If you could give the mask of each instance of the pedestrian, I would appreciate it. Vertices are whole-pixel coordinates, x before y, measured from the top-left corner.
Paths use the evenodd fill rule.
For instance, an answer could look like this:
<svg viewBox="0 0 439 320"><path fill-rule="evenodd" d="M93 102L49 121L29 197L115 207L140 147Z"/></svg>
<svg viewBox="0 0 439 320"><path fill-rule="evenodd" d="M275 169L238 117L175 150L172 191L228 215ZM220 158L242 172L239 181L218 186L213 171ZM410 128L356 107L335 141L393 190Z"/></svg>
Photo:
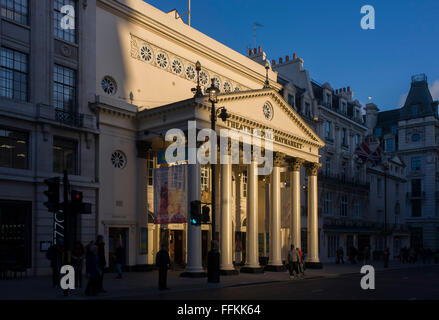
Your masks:
<svg viewBox="0 0 439 320"><path fill-rule="evenodd" d="M297 251L299 258L298 264L299 268L299 271L303 278L305 276L304 272L305 270L305 266L303 256L303 251L298 247L297 246Z"/></svg>
<svg viewBox="0 0 439 320"><path fill-rule="evenodd" d="M384 268L388 268L389 259L390 255L389 249L386 247L383 252L384 266Z"/></svg>
<svg viewBox="0 0 439 320"><path fill-rule="evenodd" d="M124 249L121 245L120 242L117 242L116 249L114 257L116 266L116 269L118 274L116 278L117 279L122 279L122 267L124 263L125 253Z"/></svg>
<svg viewBox="0 0 439 320"><path fill-rule="evenodd" d="M336 255L337 253L337 258L336 263L339 264L341 260L342 264L344 264L344 260L343 255L344 257L344 252L342 247L338 247L340 248L338 249Z"/></svg>
<svg viewBox="0 0 439 320"><path fill-rule="evenodd" d="M100 271L98 259L98 247L95 245L88 246L88 250L86 257L86 273L88 280L88 282L84 293L88 296L96 296L98 292L98 284L100 276Z"/></svg>
<svg viewBox="0 0 439 320"><path fill-rule="evenodd" d="M299 277L298 266L299 257L297 252L295 249L294 245L291 245L291 250L289 251L288 258L289 267L290 279L294 279L295 277L294 273L295 274Z"/></svg>
<svg viewBox="0 0 439 320"><path fill-rule="evenodd" d="M62 253L60 249L60 244L54 244L52 245L51 245L46 253L46 257L49 261L50 259L50 264L52 271L52 284L54 288L59 287L60 281L60 269L62 265Z"/></svg>
<svg viewBox="0 0 439 320"><path fill-rule="evenodd" d="M165 290L170 288L167 288L167 271L170 266L171 263L168 251L167 250L167 246L163 244L161 247L161 250L157 253L156 258L156 264L159 270L159 290Z"/></svg>
<svg viewBox="0 0 439 320"><path fill-rule="evenodd" d="M98 286L98 292L106 293L105 292L104 287L103 287L104 273L106 265L105 248L105 244L103 240L103 236L98 234L96 244L98 252L98 268L100 269L97 288Z"/></svg>
<svg viewBox="0 0 439 320"><path fill-rule="evenodd" d="M76 241L73 249L72 256L72 262L75 272L75 286L78 288L82 288L82 269L84 258L84 248L81 242L80 241Z"/></svg>

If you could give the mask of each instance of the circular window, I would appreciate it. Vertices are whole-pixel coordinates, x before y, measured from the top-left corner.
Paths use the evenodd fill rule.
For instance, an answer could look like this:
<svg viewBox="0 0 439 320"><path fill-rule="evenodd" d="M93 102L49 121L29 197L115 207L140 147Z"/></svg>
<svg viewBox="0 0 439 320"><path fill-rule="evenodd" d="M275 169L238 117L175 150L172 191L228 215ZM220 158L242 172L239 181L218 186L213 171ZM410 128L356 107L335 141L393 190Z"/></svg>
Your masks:
<svg viewBox="0 0 439 320"><path fill-rule="evenodd" d="M173 59L171 64L171 68L174 73L178 75L181 75L183 71L183 65L179 59Z"/></svg>
<svg viewBox="0 0 439 320"><path fill-rule="evenodd" d="M232 91L232 85L227 81L225 81L223 86L224 92L229 93Z"/></svg>
<svg viewBox="0 0 439 320"><path fill-rule="evenodd" d="M186 70L185 74L186 72L186 77L191 80L194 80L195 78L195 69L192 65L188 65L190 66L187 66Z"/></svg>
<svg viewBox="0 0 439 320"><path fill-rule="evenodd" d="M420 139L420 135L418 134L413 134L412 137L412 142L418 142Z"/></svg>
<svg viewBox="0 0 439 320"><path fill-rule="evenodd" d="M111 158L112 163L115 168L123 169L126 165L127 161L127 159L125 155L122 151L118 150L112 153Z"/></svg>
<svg viewBox="0 0 439 320"><path fill-rule="evenodd" d="M213 82L216 88L220 89L221 87L221 83L220 79L216 76L214 77L213 78Z"/></svg>
<svg viewBox="0 0 439 320"><path fill-rule="evenodd" d="M109 76L105 76L102 80L101 82L101 86L104 92L109 95L113 95L115 94L117 90L117 86L116 82L113 78Z"/></svg>
<svg viewBox="0 0 439 320"><path fill-rule="evenodd" d="M151 62L153 58L153 54L152 50L149 46L145 45L142 45L140 48L140 56L143 61L147 62Z"/></svg>
<svg viewBox="0 0 439 320"><path fill-rule="evenodd" d="M169 63L168 58L166 54L162 52L159 52L156 57L156 62L159 67L163 69L165 69L167 68Z"/></svg>
<svg viewBox="0 0 439 320"><path fill-rule="evenodd" d="M267 101L263 106L263 111L264 115L267 120L272 120L273 116L273 108L270 102Z"/></svg>
<svg viewBox="0 0 439 320"><path fill-rule="evenodd" d="M209 84L209 78L208 74L205 71L201 71L200 74L200 84L204 86L208 86Z"/></svg>

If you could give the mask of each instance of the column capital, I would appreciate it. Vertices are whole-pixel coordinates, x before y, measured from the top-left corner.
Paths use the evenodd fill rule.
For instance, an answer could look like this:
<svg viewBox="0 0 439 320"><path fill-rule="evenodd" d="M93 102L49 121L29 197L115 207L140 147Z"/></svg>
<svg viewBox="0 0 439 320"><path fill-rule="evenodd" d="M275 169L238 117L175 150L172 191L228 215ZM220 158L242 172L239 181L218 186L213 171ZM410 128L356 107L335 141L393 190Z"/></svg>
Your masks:
<svg viewBox="0 0 439 320"><path fill-rule="evenodd" d="M288 163L290 167L291 167L293 171L300 171L301 169L301 167L305 161L303 159L297 158L290 158L289 160L288 158Z"/></svg>
<svg viewBox="0 0 439 320"><path fill-rule="evenodd" d="M280 167L285 161L285 154L278 152L273 152L273 166L276 167Z"/></svg>
<svg viewBox="0 0 439 320"><path fill-rule="evenodd" d="M308 162L305 164L305 168L306 166L308 176L317 176L318 170L322 165L323 164L319 163Z"/></svg>

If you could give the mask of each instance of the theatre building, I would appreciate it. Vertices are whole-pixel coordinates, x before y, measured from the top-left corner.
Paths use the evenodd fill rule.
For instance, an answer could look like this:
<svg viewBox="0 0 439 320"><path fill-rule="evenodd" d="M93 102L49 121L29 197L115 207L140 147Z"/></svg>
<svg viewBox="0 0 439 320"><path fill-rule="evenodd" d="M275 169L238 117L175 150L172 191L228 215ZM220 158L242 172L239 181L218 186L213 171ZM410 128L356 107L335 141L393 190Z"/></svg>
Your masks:
<svg viewBox="0 0 439 320"><path fill-rule="evenodd" d="M234 270L234 264L244 264L250 269L258 269L264 259L273 271L280 269L286 257L289 244L301 246L300 179L301 167L305 168L307 185L307 221L307 236L304 244L308 262L319 264L319 242L317 184L319 161L319 150L325 144L279 93L282 88L269 64L264 66L210 38L186 24L175 11L165 13L142 1L125 1L103 0L96 2L96 95L88 104L98 120L99 136L98 156L99 160L99 184L97 232L104 235L110 263L115 244L120 241L126 249L127 266L152 265L161 244L168 245L173 262L186 265L186 272L198 273L203 271L212 234L211 224L196 226L176 220L166 224L158 224L157 213L173 204L179 212L188 214L190 201L199 200L209 207L211 202L211 180L216 184L216 230L221 256L221 269L225 272ZM211 103L206 94L195 98L193 90L199 82L202 93L211 85L210 78L220 90L215 108L224 107L230 116L226 121L217 120L217 134L223 128L252 134L258 132L268 137L262 144L266 156L273 150L272 170L257 176L258 165L255 161L223 164L218 162L215 177L211 176L210 165L189 163L187 148L179 162L168 163L164 158L166 150L173 141L166 141L165 137L169 129L180 129L188 140L190 121L196 121L196 132L211 126ZM165 185L156 186L160 172L175 172ZM236 156L227 145L227 153L221 156L228 158ZM242 140L238 150L241 155L247 142ZM202 68L196 70L198 61ZM172 193L171 188L180 190Z"/></svg>

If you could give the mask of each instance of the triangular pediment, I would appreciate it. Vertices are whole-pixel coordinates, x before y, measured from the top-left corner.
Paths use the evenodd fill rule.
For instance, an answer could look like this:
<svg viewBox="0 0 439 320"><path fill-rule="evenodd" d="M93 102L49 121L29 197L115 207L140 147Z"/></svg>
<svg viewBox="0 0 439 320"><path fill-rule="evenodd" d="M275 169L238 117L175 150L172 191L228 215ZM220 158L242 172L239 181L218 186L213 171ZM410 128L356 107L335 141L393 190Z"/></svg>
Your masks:
<svg viewBox="0 0 439 320"><path fill-rule="evenodd" d="M323 147L325 144L315 132L288 103L283 98L279 93L272 89L263 89L259 90L253 90L219 95L218 100L217 107L225 106L227 110L233 117L238 118L242 121L247 122L253 122L292 136L311 144L319 148Z"/></svg>

